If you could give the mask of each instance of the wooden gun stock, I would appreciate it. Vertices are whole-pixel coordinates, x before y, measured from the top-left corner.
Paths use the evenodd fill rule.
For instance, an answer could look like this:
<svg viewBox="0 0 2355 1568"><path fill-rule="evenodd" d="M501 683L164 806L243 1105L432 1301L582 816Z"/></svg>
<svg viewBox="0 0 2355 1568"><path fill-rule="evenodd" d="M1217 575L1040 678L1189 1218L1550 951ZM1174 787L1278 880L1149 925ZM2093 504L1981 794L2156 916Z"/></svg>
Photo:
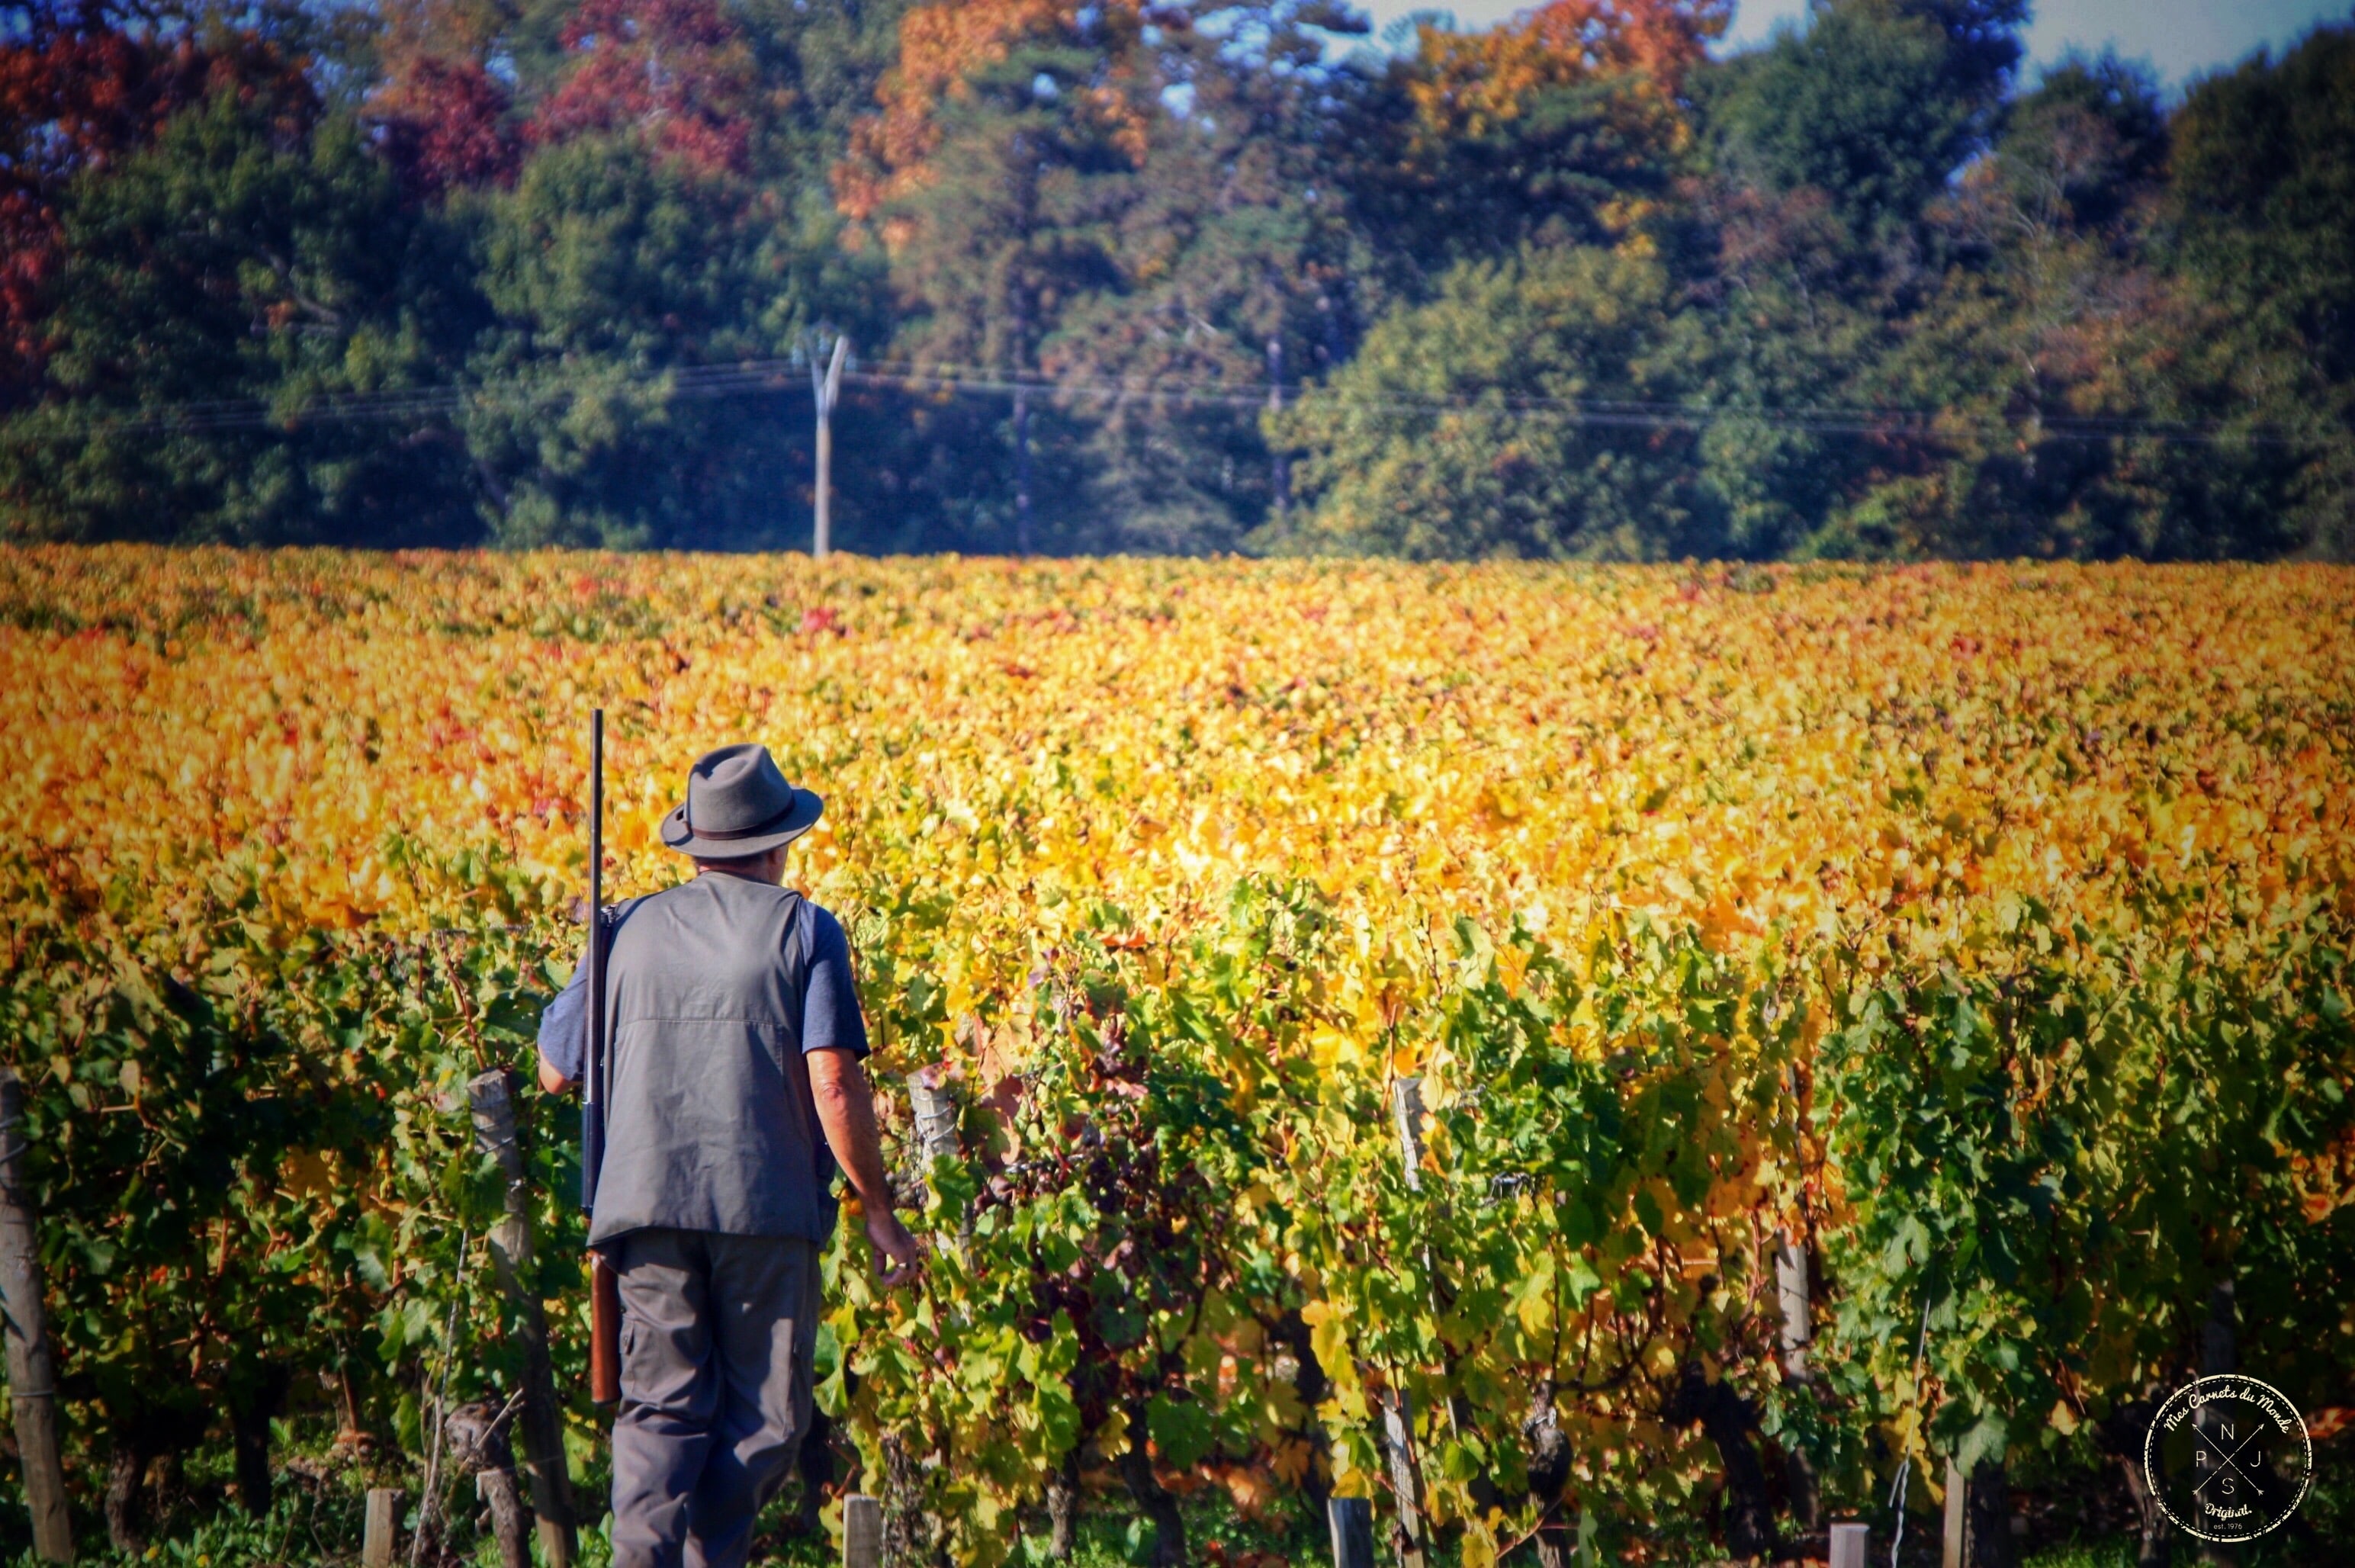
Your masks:
<svg viewBox="0 0 2355 1568"><path fill-rule="evenodd" d="M591 1345L590 1375L591 1402L600 1405L614 1403L621 1399L621 1309L617 1274L602 1253L592 1253L591 1266Z"/></svg>

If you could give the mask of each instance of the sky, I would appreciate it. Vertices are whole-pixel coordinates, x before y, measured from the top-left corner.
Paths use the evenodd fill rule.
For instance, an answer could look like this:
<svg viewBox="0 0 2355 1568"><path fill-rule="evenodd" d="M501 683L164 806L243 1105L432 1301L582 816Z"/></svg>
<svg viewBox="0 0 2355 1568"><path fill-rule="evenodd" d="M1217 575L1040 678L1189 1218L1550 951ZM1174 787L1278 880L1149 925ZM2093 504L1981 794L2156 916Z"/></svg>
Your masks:
<svg viewBox="0 0 2355 1568"><path fill-rule="evenodd" d="M2030 61L2050 64L2073 46L2094 54L2108 44L2122 57L2148 63L2166 85L2179 89L2191 79L2240 60L2261 46L2279 52L2318 21L2345 19L2350 15L2350 0L2040 0L2027 36ZM1462 27L1484 27L1526 7L1529 0L1356 0L1374 19L1377 35L1394 17L1421 9L1450 9ZM1733 26L1722 48L1763 41L1779 21L1796 20L1804 15L1807 0L1740 0Z"/></svg>

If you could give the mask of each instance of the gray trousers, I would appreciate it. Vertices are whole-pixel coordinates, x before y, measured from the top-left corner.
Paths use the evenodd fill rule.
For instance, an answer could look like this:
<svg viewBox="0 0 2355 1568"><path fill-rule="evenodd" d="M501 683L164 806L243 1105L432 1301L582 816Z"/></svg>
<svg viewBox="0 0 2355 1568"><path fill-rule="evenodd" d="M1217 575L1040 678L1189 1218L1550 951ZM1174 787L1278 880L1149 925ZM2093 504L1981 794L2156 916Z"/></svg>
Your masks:
<svg viewBox="0 0 2355 1568"><path fill-rule="evenodd" d="M778 1488L813 1415L810 1371L820 1309L820 1269L815 1247L806 1241L645 1228L619 1237L608 1251L618 1273L623 1312L622 1403L613 1434L613 1568L740 1568L749 1556L755 1517Z"/></svg>

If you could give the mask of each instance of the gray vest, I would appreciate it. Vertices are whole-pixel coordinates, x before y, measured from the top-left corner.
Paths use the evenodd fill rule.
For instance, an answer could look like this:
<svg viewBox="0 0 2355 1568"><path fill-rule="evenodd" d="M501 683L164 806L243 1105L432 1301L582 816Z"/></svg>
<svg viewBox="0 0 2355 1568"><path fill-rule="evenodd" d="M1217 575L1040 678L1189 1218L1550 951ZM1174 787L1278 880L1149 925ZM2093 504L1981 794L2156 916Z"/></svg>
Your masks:
<svg viewBox="0 0 2355 1568"><path fill-rule="evenodd" d="M802 1048L803 1001L814 936L805 901L794 891L730 875L709 874L617 909L607 968L609 1066L604 1138L589 1240L593 1246L645 1226L825 1242L835 1223L832 1157L816 1120Z"/></svg>

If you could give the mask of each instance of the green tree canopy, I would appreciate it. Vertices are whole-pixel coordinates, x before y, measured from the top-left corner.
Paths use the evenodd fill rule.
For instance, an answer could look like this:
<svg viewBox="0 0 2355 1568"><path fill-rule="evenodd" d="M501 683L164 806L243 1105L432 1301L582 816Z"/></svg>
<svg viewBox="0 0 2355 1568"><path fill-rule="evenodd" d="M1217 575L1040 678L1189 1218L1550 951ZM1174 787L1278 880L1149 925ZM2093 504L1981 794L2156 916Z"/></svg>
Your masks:
<svg viewBox="0 0 2355 1568"><path fill-rule="evenodd" d="M2196 82L2178 107L2115 59L2072 59L2020 80L2024 0L1822 0L1761 47L1711 58L1726 0L1546 0L1487 30L1424 14L1352 50L1364 17L1329 0L388 0L369 6L80 0L0 11L0 524L13 537L779 548L805 539L815 474L806 355L836 333L856 347L834 423L835 539L849 549L1190 552L1269 549L1772 557L2343 555L2355 549L2355 25Z"/></svg>
<svg viewBox="0 0 2355 1568"><path fill-rule="evenodd" d="M2344 555L2355 542L2355 27L2321 28L2276 62L2262 57L2195 85L2175 122L2170 212L2182 272L2200 296L2220 307L2243 404L2292 433L2283 465L2290 467L2292 531L2314 548Z"/></svg>
<svg viewBox="0 0 2355 1568"><path fill-rule="evenodd" d="M1667 349L1671 283L1662 265L1630 250L1533 248L1502 262L1467 262L1446 275L1433 302L1385 317L1352 362L1275 425L1279 438L1307 451L1298 479L1315 512L1281 539L1289 549L1426 559L1455 557L1648 560L1715 549L1716 505L1695 473L1691 432L1654 420L1654 411L1683 400L1682 369Z"/></svg>
<svg viewBox="0 0 2355 1568"><path fill-rule="evenodd" d="M629 133L583 136L541 152L525 165L513 190L488 197L478 214L484 293L499 319L473 359L468 438L483 468L496 539L512 544L591 542L614 547L781 547L802 540L807 516L772 399L710 395L710 374L739 361L769 361L788 356L807 326L860 310L860 272L829 244L830 216L789 190L698 168Z"/></svg>
<svg viewBox="0 0 2355 1568"><path fill-rule="evenodd" d="M463 448L444 419L394 413L364 421L305 417L321 404L437 386L452 379L477 307L464 255L442 223L400 202L392 179L349 122L330 116L313 127L307 98L250 96L231 87L174 116L152 147L78 177L62 201L63 265L51 296L48 373L53 395L0 428L0 513L11 536L80 539L190 539L260 544L363 539L382 545L464 542L475 532Z"/></svg>
<svg viewBox="0 0 2355 1568"><path fill-rule="evenodd" d="M1966 158L1985 144L2009 72L2020 52L2013 30L2026 19L2025 0L1833 0L1816 8L1805 29L1782 28L1763 51L1737 59L1716 89L1712 106L1727 158L1742 178L1775 190L1808 187L1823 190L1860 239L1887 240L1913 222Z"/></svg>

